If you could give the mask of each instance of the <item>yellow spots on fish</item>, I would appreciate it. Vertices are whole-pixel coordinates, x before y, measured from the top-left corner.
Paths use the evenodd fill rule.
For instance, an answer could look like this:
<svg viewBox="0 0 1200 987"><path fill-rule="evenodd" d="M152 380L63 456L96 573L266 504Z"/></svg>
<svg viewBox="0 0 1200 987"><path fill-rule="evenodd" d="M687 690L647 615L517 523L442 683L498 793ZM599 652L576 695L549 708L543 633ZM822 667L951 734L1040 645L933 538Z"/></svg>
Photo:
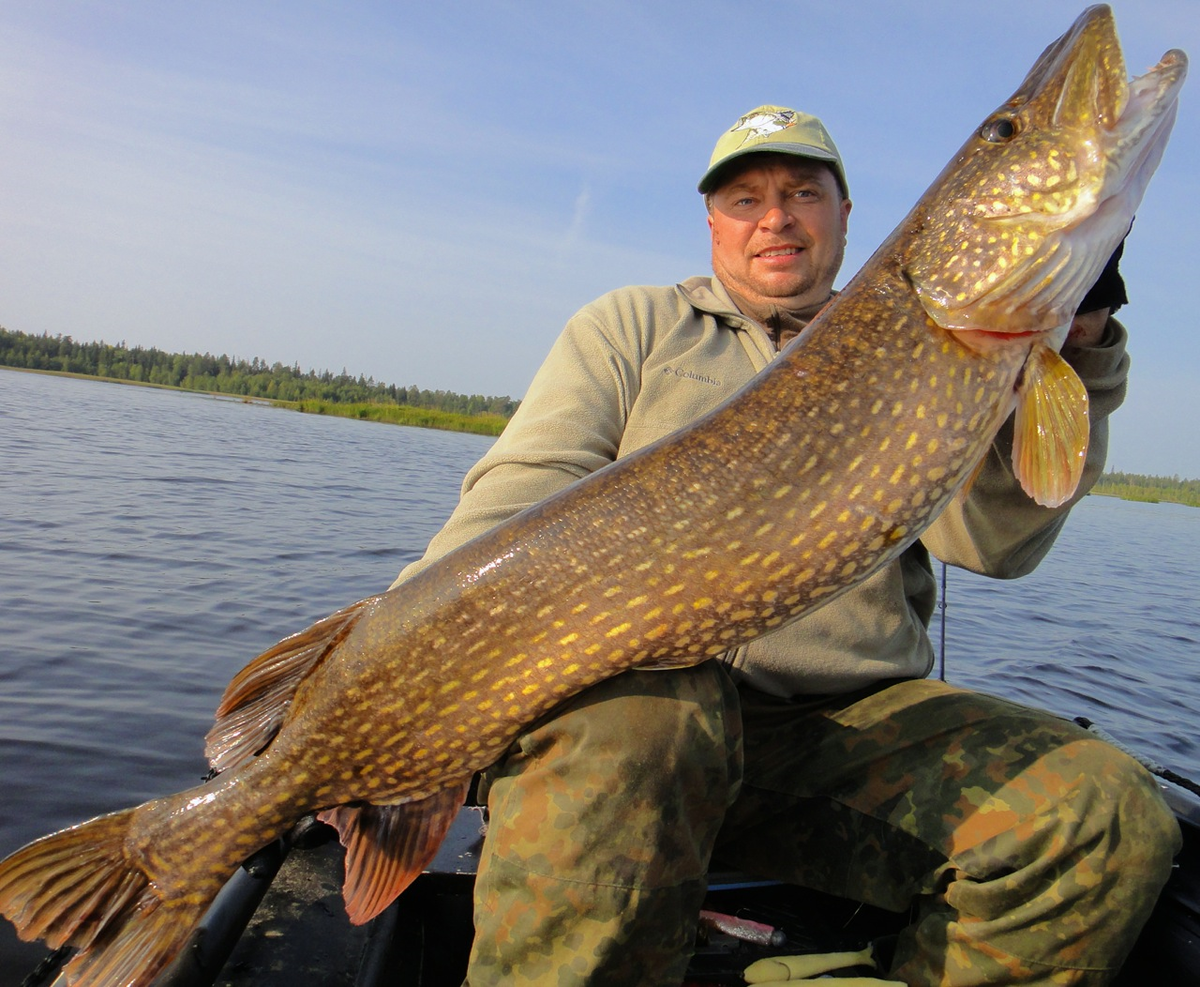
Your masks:
<svg viewBox="0 0 1200 987"><path fill-rule="evenodd" d="M831 531L823 537L818 544L818 548L823 550L827 548L835 542L838 536L836 531Z"/></svg>
<svg viewBox="0 0 1200 987"><path fill-rule="evenodd" d="M822 501L812 508L809 514L810 520L814 520L822 514L827 506L827 501Z"/></svg>
<svg viewBox="0 0 1200 987"><path fill-rule="evenodd" d="M780 499L788 495L792 491L793 486L789 484L784 484L776 489L772 494L772 499Z"/></svg>
<svg viewBox="0 0 1200 987"><path fill-rule="evenodd" d="M624 622L608 630L605 636L609 638L613 638L619 636L629 630L632 625L630 622Z"/></svg>
<svg viewBox="0 0 1200 987"><path fill-rule="evenodd" d="M898 464L893 471L888 482L893 485L899 482L905 473L905 466L902 464Z"/></svg>
<svg viewBox="0 0 1200 987"><path fill-rule="evenodd" d="M919 440L919 434L916 432L912 432L908 437L905 444L906 451L914 448Z"/></svg>

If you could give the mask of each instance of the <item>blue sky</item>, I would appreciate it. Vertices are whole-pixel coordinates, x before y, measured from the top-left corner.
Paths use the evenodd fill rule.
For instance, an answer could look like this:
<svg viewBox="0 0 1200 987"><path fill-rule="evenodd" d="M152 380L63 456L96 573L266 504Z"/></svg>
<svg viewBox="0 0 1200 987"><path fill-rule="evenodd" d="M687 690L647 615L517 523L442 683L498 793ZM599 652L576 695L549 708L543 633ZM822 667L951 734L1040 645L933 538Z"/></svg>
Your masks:
<svg viewBox="0 0 1200 987"><path fill-rule="evenodd" d="M16 330L282 361L434 389L520 396L565 319L585 302L622 283L670 283L709 270L705 214L694 187L719 132L752 106L772 101L819 114L845 156L854 204L844 281L865 261L981 119L1013 91L1040 51L1067 28L1084 4L1048 0L1010 0L1002 6L962 0L641 2L229 2L0 0L0 325ZM1137 472L1200 477L1200 341L1190 309L1200 261L1200 194L1194 172L1200 144L1189 83L1171 146L1147 195L1125 253L1134 367L1127 404L1113 421L1110 467ZM1174 46L1200 54L1200 18L1193 0L1140 0L1114 5L1130 71L1138 74Z"/></svg>

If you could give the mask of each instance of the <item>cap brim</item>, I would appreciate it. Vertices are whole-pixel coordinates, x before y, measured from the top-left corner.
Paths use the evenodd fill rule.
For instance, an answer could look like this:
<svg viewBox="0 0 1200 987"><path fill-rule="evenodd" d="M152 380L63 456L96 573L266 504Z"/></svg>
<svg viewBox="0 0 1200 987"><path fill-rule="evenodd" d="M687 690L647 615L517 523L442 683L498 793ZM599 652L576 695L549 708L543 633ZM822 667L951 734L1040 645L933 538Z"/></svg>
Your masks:
<svg viewBox="0 0 1200 987"><path fill-rule="evenodd" d="M753 154L775 152L821 161L831 165L844 189L844 181L837 156L820 147L792 142L763 142L733 152L710 166L701 179L697 187L700 194L707 194L715 187L717 177L734 161Z"/></svg>

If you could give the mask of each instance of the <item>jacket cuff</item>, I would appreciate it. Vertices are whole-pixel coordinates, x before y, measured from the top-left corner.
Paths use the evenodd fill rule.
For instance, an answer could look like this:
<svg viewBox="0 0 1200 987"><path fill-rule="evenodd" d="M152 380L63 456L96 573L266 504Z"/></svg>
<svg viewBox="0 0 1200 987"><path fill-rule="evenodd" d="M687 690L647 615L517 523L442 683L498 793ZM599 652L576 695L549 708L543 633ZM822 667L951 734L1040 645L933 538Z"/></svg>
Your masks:
<svg viewBox="0 0 1200 987"><path fill-rule="evenodd" d="M1129 359L1126 349L1128 334L1123 324L1111 316L1106 323L1100 342L1093 346L1064 346L1062 356L1080 377L1089 392L1093 393L1114 390L1124 386L1128 375Z"/></svg>

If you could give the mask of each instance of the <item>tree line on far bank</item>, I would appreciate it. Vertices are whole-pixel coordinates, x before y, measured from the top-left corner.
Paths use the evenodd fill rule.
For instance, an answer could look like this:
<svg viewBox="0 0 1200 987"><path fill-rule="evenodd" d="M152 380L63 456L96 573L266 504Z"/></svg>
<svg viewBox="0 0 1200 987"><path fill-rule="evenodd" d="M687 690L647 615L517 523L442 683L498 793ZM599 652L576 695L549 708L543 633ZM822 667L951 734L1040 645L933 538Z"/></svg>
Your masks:
<svg viewBox="0 0 1200 987"><path fill-rule="evenodd" d="M379 383L372 378L312 370L303 373L298 365L269 364L258 358L247 360L208 354L177 354L140 346L128 347L125 343L79 342L68 336L34 335L0 328L0 366L85 375L284 402L316 401L337 404L386 404L434 410L469 416L481 414L510 418L519 402L508 396L467 395Z"/></svg>
<svg viewBox="0 0 1200 987"><path fill-rule="evenodd" d="M1168 477L1152 476L1115 471L1110 471L1102 475L1090 492L1100 495L1115 496L1125 500L1155 503L1164 502L1200 507L1200 480L1182 479L1178 476Z"/></svg>

